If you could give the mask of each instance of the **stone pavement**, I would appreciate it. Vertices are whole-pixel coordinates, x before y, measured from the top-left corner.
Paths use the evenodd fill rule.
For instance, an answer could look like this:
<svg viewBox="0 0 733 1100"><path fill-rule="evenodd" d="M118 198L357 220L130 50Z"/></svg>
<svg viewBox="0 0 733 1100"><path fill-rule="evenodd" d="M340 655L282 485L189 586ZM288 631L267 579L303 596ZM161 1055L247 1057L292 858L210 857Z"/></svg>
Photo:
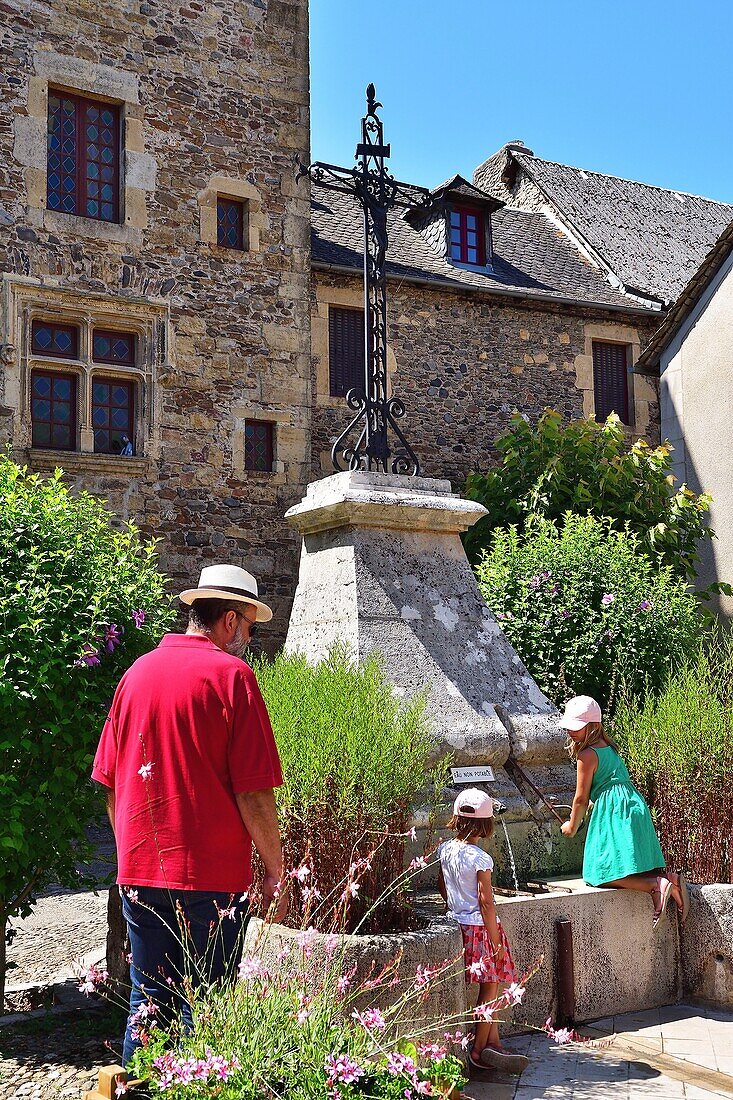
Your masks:
<svg viewBox="0 0 733 1100"><path fill-rule="evenodd" d="M464 1092L473 1100L590 1100L600 1096L614 1100L710 1100L714 1097L733 1097L733 1013L682 1004L599 1021L583 1030L586 1035L608 1036L607 1045L591 1046L580 1044L558 1046L539 1033L516 1037L508 1044L530 1056L531 1064L519 1079L489 1073L476 1075Z"/></svg>
<svg viewBox="0 0 733 1100"><path fill-rule="evenodd" d="M89 831L98 848L98 854L93 863L79 870L100 885L97 894L91 888L74 891L52 886L39 899L30 915L24 919L12 922L16 935L8 951L8 962L12 964L8 974L8 989L27 983L43 984L63 980L71 975L74 961L99 947L104 952L106 929L107 886L103 884L114 868L114 843L111 830L106 822L101 822Z"/></svg>

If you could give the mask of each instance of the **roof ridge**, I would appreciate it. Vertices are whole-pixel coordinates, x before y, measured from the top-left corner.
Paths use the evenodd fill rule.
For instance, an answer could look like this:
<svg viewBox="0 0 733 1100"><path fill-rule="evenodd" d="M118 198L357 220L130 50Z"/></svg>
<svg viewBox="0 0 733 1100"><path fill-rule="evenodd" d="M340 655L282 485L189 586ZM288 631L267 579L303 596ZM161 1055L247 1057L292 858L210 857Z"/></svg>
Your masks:
<svg viewBox="0 0 733 1100"><path fill-rule="evenodd" d="M695 198L719 206L733 208L733 204L676 188L666 188L662 186L609 173L554 161L544 158L517 151L513 152L513 156L529 161L539 161L543 163L570 169L577 172L583 172L589 175L599 176L637 185L658 191Z"/></svg>

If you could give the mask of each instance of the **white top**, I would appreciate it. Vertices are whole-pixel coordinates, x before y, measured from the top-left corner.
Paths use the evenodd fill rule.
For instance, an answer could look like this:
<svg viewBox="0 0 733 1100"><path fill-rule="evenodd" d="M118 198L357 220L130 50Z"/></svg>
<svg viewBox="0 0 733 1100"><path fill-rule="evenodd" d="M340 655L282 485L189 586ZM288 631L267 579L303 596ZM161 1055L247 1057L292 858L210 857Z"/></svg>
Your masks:
<svg viewBox="0 0 733 1100"><path fill-rule="evenodd" d="M477 872L482 871L492 871L494 866L493 858L476 845L455 838L440 845L437 853L439 857L446 886L448 905L448 915L463 925L483 925L483 919L479 906Z"/></svg>

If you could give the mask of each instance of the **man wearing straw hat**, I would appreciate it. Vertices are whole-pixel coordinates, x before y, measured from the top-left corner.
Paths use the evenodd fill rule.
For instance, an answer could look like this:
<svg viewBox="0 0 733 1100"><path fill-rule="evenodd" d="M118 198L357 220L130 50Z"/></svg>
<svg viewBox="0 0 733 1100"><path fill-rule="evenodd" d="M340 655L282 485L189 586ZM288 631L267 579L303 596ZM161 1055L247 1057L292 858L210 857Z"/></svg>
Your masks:
<svg viewBox="0 0 733 1100"><path fill-rule="evenodd" d="M256 579L243 569L228 564L204 567L197 588L182 592L179 598L189 608L187 634L167 634L156 649L138 659L119 682L94 761L92 777L107 788L107 808L116 838L119 882L130 936L132 991L122 1060L127 1064L138 1042L142 1006L152 999L164 1016L173 1006L191 1018L180 987L184 973L205 982L235 976L248 912L247 893L252 881L251 859L253 842L264 864L263 909L273 906L275 919L281 919L284 902L277 889L282 875L282 855L273 788L283 783L280 763L267 711L252 669L242 659L257 624L270 621L273 611L259 599Z"/></svg>

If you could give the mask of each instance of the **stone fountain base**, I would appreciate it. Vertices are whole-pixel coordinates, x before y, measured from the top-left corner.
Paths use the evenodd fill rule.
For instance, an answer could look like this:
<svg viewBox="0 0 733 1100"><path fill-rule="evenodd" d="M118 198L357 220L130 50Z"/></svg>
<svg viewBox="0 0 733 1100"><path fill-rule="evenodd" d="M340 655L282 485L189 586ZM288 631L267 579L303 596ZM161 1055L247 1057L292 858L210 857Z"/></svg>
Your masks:
<svg viewBox="0 0 733 1100"><path fill-rule="evenodd" d="M285 650L304 653L309 660L323 659L334 645L346 646L360 661L376 650L381 655L386 673L400 695L424 693L435 740L435 759L451 754L454 765L492 765L496 778L490 792L508 807L505 816L520 874L563 873L579 867L579 845L565 842L543 805L514 782L504 764L519 765L539 788L562 803L570 802L574 788L574 770L569 766L556 711L537 686L484 603L459 536L486 513L481 504L458 497L446 481L356 471L337 474L311 484L304 499L286 514L303 538L299 577Z"/></svg>

